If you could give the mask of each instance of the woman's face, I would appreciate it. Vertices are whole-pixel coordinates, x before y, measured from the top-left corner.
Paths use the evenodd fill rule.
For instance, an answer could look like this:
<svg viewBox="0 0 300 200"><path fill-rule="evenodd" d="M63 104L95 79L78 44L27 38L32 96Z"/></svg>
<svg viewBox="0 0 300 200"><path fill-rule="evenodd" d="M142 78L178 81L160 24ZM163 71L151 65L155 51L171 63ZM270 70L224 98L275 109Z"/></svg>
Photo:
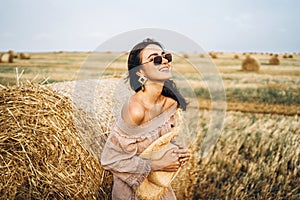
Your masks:
<svg viewBox="0 0 300 200"><path fill-rule="evenodd" d="M142 50L140 55L141 57L141 63L146 63L141 66L141 69L143 73L148 79L148 80L157 81L162 81L170 79L172 77L171 70L171 65L166 58L163 57L165 53L159 46L152 44L151 44ZM156 56L162 56L162 64L154 64L153 59Z"/></svg>

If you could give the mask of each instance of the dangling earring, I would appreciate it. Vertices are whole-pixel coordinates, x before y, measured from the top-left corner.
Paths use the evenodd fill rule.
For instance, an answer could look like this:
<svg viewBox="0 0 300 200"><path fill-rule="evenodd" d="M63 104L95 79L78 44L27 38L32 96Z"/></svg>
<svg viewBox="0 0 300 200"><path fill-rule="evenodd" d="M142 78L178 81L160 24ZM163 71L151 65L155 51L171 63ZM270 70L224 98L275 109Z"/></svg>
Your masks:
<svg viewBox="0 0 300 200"><path fill-rule="evenodd" d="M144 85L147 81L148 80L142 73L139 77L138 82L141 83L142 89L143 92L144 90Z"/></svg>

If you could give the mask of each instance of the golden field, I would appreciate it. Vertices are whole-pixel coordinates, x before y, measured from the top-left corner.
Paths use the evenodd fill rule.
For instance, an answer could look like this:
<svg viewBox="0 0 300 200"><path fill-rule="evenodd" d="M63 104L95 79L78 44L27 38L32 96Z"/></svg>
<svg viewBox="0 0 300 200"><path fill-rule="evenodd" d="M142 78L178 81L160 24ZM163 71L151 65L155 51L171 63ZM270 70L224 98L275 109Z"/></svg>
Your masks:
<svg viewBox="0 0 300 200"><path fill-rule="evenodd" d="M241 70L241 64L245 56L241 53L215 53L218 57L212 60L206 55L191 53L189 54L177 54L174 59L174 70L185 77L196 94L200 109L193 111L198 113L200 117L200 124L197 128L198 137L194 138L200 146L207 130L210 119L209 111L211 102L209 93L205 82L192 66L194 64L211 66L215 64L222 78L226 95L227 111L222 133L212 152L206 158L200 159L197 165L185 173L190 173L193 192L184 194L178 198L199 199L300 199L300 121L299 117L300 109L300 54L290 54L293 58L283 58L285 54L279 54L280 65L269 65L270 54L264 53L251 53L261 64L259 71L250 72ZM55 52L51 53L31 53L31 58L27 60L15 59L13 63L0 63L0 85L16 85L16 67L19 75L24 69L22 80L31 80L45 84L56 82L76 80L85 78L96 79L102 76L117 76L126 72L126 53L119 53L107 52L103 53L65 52ZM175 184L175 190L181 190ZM180 87L180 80L177 85Z"/></svg>

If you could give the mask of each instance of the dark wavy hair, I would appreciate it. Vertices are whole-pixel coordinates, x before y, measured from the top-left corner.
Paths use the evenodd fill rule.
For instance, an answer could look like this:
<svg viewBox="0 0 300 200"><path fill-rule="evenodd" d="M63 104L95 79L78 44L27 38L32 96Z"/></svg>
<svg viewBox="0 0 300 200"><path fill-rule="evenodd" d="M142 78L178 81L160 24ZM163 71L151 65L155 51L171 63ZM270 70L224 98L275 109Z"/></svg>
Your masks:
<svg viewBox="0 0 300 200"><path fill-rule="evenodd" d="M128 76L130 83L131 88L136 92L137 92L142 89L142 85L138 81L139 77L136 73L141 67L141 54L142 50L148 46L148 45L153 44L158 46L164 49L162 45L158 42L152 39L147 38L141 42L135 45L129 54L128 59L128 70L129 74ZM186 110L187 104L187 102L180 93L176 86L175 82L174 81L169 79L164 82L164 84L163 89L161 94L167 97L169 97L173 99L178 103L178 107L183 108L181 109Z"/></svg>

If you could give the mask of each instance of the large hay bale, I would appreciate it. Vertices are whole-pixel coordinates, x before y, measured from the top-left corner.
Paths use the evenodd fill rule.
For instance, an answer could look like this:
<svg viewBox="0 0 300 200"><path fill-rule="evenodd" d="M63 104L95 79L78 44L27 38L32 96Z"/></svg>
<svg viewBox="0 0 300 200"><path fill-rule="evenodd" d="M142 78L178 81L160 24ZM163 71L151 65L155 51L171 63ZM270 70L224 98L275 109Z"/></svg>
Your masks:
<svg viewBox="0 0 300 200"><path fill-rule="evenodd" d="M19 55L20 59L30 59L30 54L26 53L20 53L20 57Z"/></svg>
<svg viewBox="0 0 300 200"><path fill-rule="evenodd" d="M269 64L272 65L279 65L280 63L280 61L277 54L273 56L269 59Z"/></svg>
<svg viewBox="0 0 300 200"><path fill-rule="evenodd" d="M8 53L5 53L1 55L0 59L0 63L12 63L13 61L13 56Z"/></svg>
<svg viewBox="0 0 300 200"><path fill-rule="evenodd" d="M111 184L111 180L109 174L103 170L97 158L87 151L79 134L81 130L77 128L81 126L87 136L93 129L89 127L94 125L94 120L86 117L84 112L76 108L69 98L44 86L31 84L27 84L19 87L2 87L0 90L0 111L1 115L0 126L0 146L1 156L0 163L1 169L0 196L5 199L109 199ZM105 143L97 138L99 142Z"/></svg>
<svg viewBox="0 0 300 200"><path fill-rule="evenodd" d="M259 71L260 67L260 62L259 64L258 60L253 57L252 57L249 55L247 55L245 59L242 62L242 70L249 71Z"/></svg>
<svg viewBox="0 0 300 200"><path fill-rule="evenodd" d="M108 78L101 80L90 80L72 81L50 84L49 86L59 93L70 98L76 109L80 110L80 114L75 116L78 118L84 118L84 121L88 121L88 125L80 124L77 126L78 134L84 142L86 149L95 157L99 158L102 151L103 141L108 136L110 129L114 122L117 115L120 111L122 105L125 100L130 94L129 86L125 84L123 79L115 78ZM91 129L87 133L86 129ZM102 141L99 143L96 141Z"/></svg>

